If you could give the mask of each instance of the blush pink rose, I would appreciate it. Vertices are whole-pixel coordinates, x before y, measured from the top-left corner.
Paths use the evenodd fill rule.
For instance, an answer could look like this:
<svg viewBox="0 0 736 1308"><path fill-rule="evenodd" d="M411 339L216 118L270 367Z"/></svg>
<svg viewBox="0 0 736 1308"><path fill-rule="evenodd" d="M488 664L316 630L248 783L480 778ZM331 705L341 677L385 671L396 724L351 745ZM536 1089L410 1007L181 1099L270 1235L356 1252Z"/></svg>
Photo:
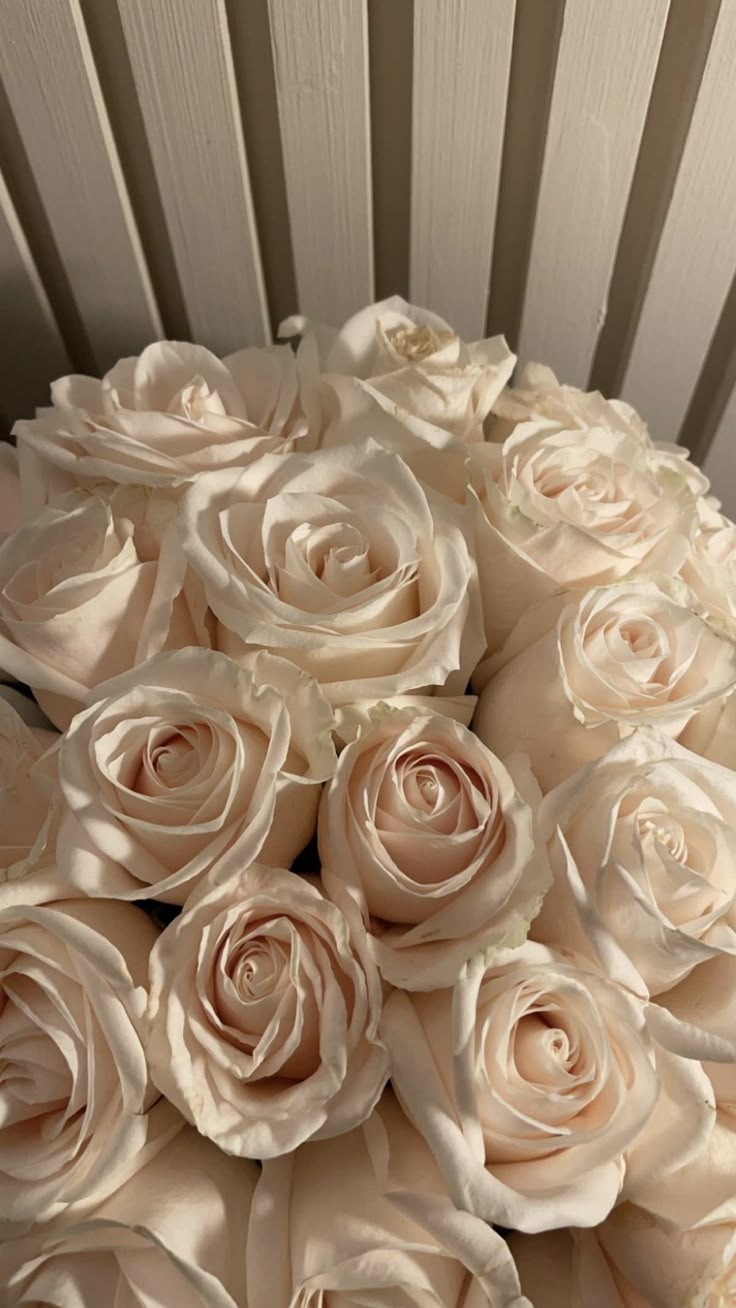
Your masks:
<svg viewBox="0 0 736 1308"><path fill-rule="evenodd" d="M320 813L319 844L325 893L342 907L356 932L363 932L380 972L391 984L413 990L452 985L465 961L475 952L521 942L549 884L549 870L534 841L532 811L527 800L534 799L535 783L518 768L518 786L508 771L466 727L445 717L377 708L369 725L341 754L335 776L324 791Z"/></svg>
<svg viewBox="0 0 736 1308"><path fill-rule="evenodd" d="M247 1252L248 1308L316 1308L323 1303L331 1308L408 1308L412 1305L442 1308L532 1308L520 1292L518 1277L505 1241L478 1218L453 1210L430 1152L388 1092L366 1125L336 1140L307 1144L285 1157L265 1162L252 1203Z"/></svg>
<svg viewBox="0 0 736 1308"><path fill-rule="evenodd" d="M21 474L26 511L35 513L45 502L65 490L106 481L168 489L184 485L202 471L225 467L240 467L266 452L286 452L307 435L309 422L301 402L298 363L288 346L242 350L221 361L203 346L162 340L147 347L140 356L120 360L102 379L71 375L52 383L52 406L33 419L18 422L15 427L21 458Z"/></svg>
<svg viewBox="0 0 736 1308"><path fill-rule="evenodd" d="M242 666L221 653L191 648L157 656L132 671L97 687L89 698L89 707L75 717L64 739L59 756L59 780L64 803L58 851L70 880L81 893L129 898L151 897L181 904L214 863L227 859L229 869L241 869L256 860L288 866L314 835L322 783L333 774L337 759L332 739L333 715L316 682L289 663L262 651L248 657Z"/></svg>
<svg viewBox="0 0 736 1308"><path fill-rule="evenodd" d="M29 1237L6 1242L0 1252L0 1272L7 1308L16 1308L33 1303L53 1304L57 1308L101 1308L105 1305L124 1304L129 1308L244 1308L246 1267L242 1244L258 1170L256 1164L230 1158L183 1123L167 1104L168 1136L174 1135L128 1180L108 1198L79 1214L38 1227Z"/></svg>
<svg viewBox="0 0 736 1308"><path fill-rule="evenodd" d="M600 1222L618 1199L626 1172L625 1153L651 1117L660 1090L641 1006L617 986L596 973L578 968L563 955L529 942L520 948L497 955L487 965L480 955L467 967L453 990L411 995L396 991L387 999L381 1028L392 1059L392 1083L404 1107L432 1148L456 1206L501 1226L532 1232L573 1223L586 1226Z"/></svg>
<svg viewBox="0 0 736 1308"><path fill-rule="evenodd" d="M377 1031L381 1004L380 981L369 959L360 955L341 912L311 882L293 873L254 864L218 883L216 873L192 892L182 913L162 934L152 954L148 1054L154 1082L196 1128L228 1152L262 1160L290 1152L306 1140L339 1135L365 1120L375 1104L388 1077L388 1058Z"/></svg>
<svg viewBox="0 0 736 1308"><path fill-rule="evenodd" d="M230 470L199 477L180 504L182 543L193 570L200 576L217 621L216 646L236 659L257 647L291 660L317 679L333 705L416 692L453 696L465 694L467 681L484 649L475 565L468 542L468 517L461 507L423 487L401 458L369 442L310 455L265 456L244 471Z"/></svg>
<svg viewBox="0 0 736 1308"><path fill-rule="evenodd" d="M720 705L736 687L736 642L694 609L690 593L675 586L671 595L665 584L626 582L589 591L564 606L555 626L516 653L513 635L499 661L503 664L482 691L473 725L481 739L502 758L517 749L528 753L534 773L543 791L549 790L585 764L597 759L637 726L654 726L689 745L687 734L703 708Z"/></svg>
<svg viewBox="0 0 736 1308"><path fill-rule="evenodd" d="M0 663L32 687L44 711L62 730L85 701L88 691L99 682L128 669L163 648L197 644L206 639L184 593L187 567L179 549L173 523L165 530L156 559L140 556L133 519L118 509L118 499L77 491L69 493L11 535L0 548ZM143 490L133 493L139 499L146 498Z"/></svg>
<svg viewBox="0 0 736 1308"><path fill-rule="evenodd" d="M39 1222L108 1195L125 1180L153 1127L150 1111L158 1096L150 1081L142 1042L149 952L158 932L145 914L131 906L108 901L60 899L33 906L5 903L0 911L0 1125L1 1218L12 1223Z"/></svg>

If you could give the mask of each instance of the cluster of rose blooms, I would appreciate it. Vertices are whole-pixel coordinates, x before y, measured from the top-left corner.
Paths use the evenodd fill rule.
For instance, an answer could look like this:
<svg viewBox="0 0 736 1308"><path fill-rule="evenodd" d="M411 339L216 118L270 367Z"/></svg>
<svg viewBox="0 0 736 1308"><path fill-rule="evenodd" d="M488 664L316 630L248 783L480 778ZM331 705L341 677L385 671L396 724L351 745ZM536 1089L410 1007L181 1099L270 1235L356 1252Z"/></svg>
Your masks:
<svg viewBox="0 0 736 1308"><path fill-rule="evenodd" d="M0 1302L83 1308L621 1308L721 1308L736 1302L736 531L681 448L654 442L630 406L560 384L548 369L532 365L509 387L515 361L502 337L464 344L440 318L394 299L363 310L338 330L294 318L284 328L299 341L217 358L201 346L158 342L98 380L74 375L54 383L51 407L16 426L17 450L3 448L4 537L0 553L0 1108Z"/></svg>

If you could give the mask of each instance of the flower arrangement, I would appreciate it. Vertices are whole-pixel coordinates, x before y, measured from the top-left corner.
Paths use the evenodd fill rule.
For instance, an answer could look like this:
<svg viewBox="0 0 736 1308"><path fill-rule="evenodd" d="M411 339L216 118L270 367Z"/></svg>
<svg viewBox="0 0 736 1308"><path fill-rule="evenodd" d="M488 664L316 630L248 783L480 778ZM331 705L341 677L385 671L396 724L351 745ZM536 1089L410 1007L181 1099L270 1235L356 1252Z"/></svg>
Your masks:
<svg viewBox="0 0 736 1308"><path fill-rule="evenodd" d="M6 520L0 545L0 1290L3 1304L144 1308L570 1308L715 1308L736 1299L736 532L682 448L655 442L630 406L560 384L548 369L533 364L510 386L515 360L501 337L465 344L442 319L395 298L363 310L337 330L296 317L281 328L287 343L219 359L200 346L160 341L97 380L73 375L53 384L50 407L17 427L0 465Z"/></svg>

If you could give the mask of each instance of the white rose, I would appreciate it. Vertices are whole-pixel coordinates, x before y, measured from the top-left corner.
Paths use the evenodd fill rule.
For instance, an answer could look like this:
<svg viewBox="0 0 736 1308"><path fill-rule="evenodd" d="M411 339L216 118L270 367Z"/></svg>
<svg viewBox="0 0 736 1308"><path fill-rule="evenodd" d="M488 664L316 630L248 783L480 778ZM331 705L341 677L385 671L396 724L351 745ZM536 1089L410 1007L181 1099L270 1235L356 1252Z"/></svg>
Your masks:
<svg viewBox="0 0 736 1308"><path fill-rule="evenodd" d="M51 388L52 407L15 425L21 457L21 477L27 512L34 512L60 491L105 481L171 488L190 482L200 472L220 467L240 467L267 451L287 451L307 433L308 421L301 404L298 368L293 351L287 346L243 350L221 361L203 346L162 340L147 347L140 356L123 359L101 380L83 376L61 377Z"/></svg>
<svg viewBox="0 0 736 1308"><path fill-rule="evenodd" d="M555 423L562 428L584 430L597 427L626 436L632 436L644 444L651 445L646 424L632 407L620 399L606 400L599 391L585 392L573 386L559 382L552 369L542 364L531 362L524 365L515 381L514 387L505 389L493 404L494 421L491 430L491 439L503 442L519 423L540 419Z"/></svg>
<svg viewBox="0 0 736 1308"><path fill-rule="evenodd" d="M0 1164L3 1219L14 1223L44 1221L79 1203L90 1203L114 1191L126 1179L154 1124L149 1111L158 1097L149 1080L142 1040L149 952L158 932L145 914L129 905L101 901L60 899L40 905L4 904L0 912L0 1064L4 1070L0 1087Z"/></svg>
<svg viewBox="0 0 736 1308"><path fill-rule="evenodd" d="M736 777L732 772L698 757L657 731L637 731L546 795L538 812L538 836L547 845L555 881L532 928L535 938L573 949L599 961L609 934L632 968L628 984L650 997L649 1022L659 1040L686 1057L736 1060L733 1003L736 981ZM603 952L603 964L610 971L612 963Z"/></svg>
<svg viewBox="0 0 736 1308"><path fill-rule="evenodd" d="M284 1158L265 1162L252 1203L247 1252L248 1308L316 1308L323 1304L336 1308L424 1308L532 1308L520 1293L517 1274L504 1240L478 1219L453 1210L429 1151L388 1092L367 1124L336 1140L307 1144Z"/></svg>
<svg viewBox="0 0 736 1308"><path fill-rule="evenodd" d="M517 749L526 752L543 792L550 789L585 764L594 760L637 726L654 725L675 738L682 736L703 706L718 705L736 686L736 642L711 625L691 607L689 594L673 588L672 595L653 583L628 583L589 591L564 607L555 627L513 656L513 635L504 654L509 659L482 691L473 726L482 740L502 758Z"/></svg>
<svg viewBox="0 0 736 1308"><path fill-rule="evenodd" d="M7 1242L0 1251L0 1276L8 1308L31 1304L53 1304L57 1308L97 1308L114 1304L133 1308L244 1308L246 1267L241 1245L259 1168L254 1164L230 1158L183 1123L168 1105L174 1136L110 1197L77 1216L40 1226L29 1237Z"/></svg>
<svg viewBox="0 0 736 1308"><path fill-rule="evenodd" d="M488 644L491 650L499 648L528 607L563 590L580 590L613 583L632 575L676 575L687 556L696 524L696 501L685 477L661 465L639 436L603 426L592 426L584 431L537 419L520 423L502 445L487 442L469 451L470 500L475 510L479 569Z"/></svg>
<svg viewBox="0 0 736 1308"><path fill-rule="evenodd" d="M256 860L288 866L314 835L322 782L332 775L337 761L331 735L333 714L315 682L291 664L261 651L241 665L221 654L202 649L188 649L157 656L129 673L100 685L90 697L90 706L73 720L60 749L59 776L64 805L58 851L70 880L82 893L130 898L148 896L180 904L215 862L241 868Z"/></svg>
<svg viewBox="0 0 736 1308"><path fill-rule="evenodd" d="M33 766L58 738L55 732L28 726L4 694L0 694L0 876L13 864L28 855L47 817L49 800L44 788L34 778L32 772Z"/></svg>
<svg viewBox="0 0 736 1308"><path fill-rule="evenodd" d="M480 948L520 943L550 881L545 857L535 849L529 803L536 787L518 769L518 787L506 769L467 728L447 718L378 708L368 728L342 752L334 778L324 792L320 814L319 844L324 891L342 907L357 933L362 931L380 971L390 983L413 990L452 985L465 961Z"/></svg>
<svg viewBox="0 0 736 1308"><path fill-rule="evenodd" d="M186 594L186 565L178 544L173 520L167 525L155 559L139 553L134 522L120 508L116 493L110 499L78 490L63 496L32 521L19 528L0 547L0 663L32 687L41 706L56 725L64 728L98 682L128 669L159 650L200 643L206 637ZM146 543L151 545L151 532L146 531ZM145 500L145 491L134 492Z"/></svg>
<svg viewBox="0 0 736 1308"><path fill-rule="evenodd" d="M513 369L516 360L502 336L465 344L443 319L396 296L362 309L335 331L302 318L290 318L280 329L281 334L304 333L313 340L323 374L344 374L359 381L359 388L388 402L387 408L448 431L453 438L464 442L482 441L484 422Z"/></svg>
<svg viewBox="0 0 736 1308"><path fill-rule="evenodd" d="M333 705L417 691L461 695L484 647L475 569L466 538L467 522L464 510L422 486L399 457L371 443L312 455L266 456L243 471L224 471L203 476L189 489L180 506L183 547L195 572L202 578L210 605L217 618L217 647L236 658L259 646L292 661L316 678Z"/></svg>
<svg viewBox="0 0 736 1308"><path fill-rule="evenodd" d="M481 956L468 966L453 990L411 995L396 990L385 1003L382 1030L391 1054L393 1086L410 1117L430 1144L457 1207L505 1227L532 1232L571 1223L587 1226L601 1221L617 1201L625 1175L625 1151L649 1120L660 1090L645 1030L643 1011L620 987L543 946L530 943L494 957L487 966Z"/></svg>
<svg viewBox="0 0 736 1308"><path fill-rule="evenodd" d="M228 1152L261 1159L284 1155L306 1140L342 1134L367 1118L388 1077L388 1057L377 1033L381 1002L380 980L368 958L361 956L341 912L311 883L296 874L255 864L218 882L216 875L193 890L181 915L163 932L151 956L149 1061L154 1082L197 1128Z"/></svg>
<svg viewBox="0 0 736 1308"><path fill-rule="evenodd" d="M0 440L0 542L21 524L22 519L17 450L5 440Z"/></svg>
<svg viewBox="0 0 736 1308"><path fill-rule="evenodd" d="M699 521L690 552L679 573L708 613L715 619L721 621L729 631L736 633L736 524L701 502L699 509Z"/></svg>

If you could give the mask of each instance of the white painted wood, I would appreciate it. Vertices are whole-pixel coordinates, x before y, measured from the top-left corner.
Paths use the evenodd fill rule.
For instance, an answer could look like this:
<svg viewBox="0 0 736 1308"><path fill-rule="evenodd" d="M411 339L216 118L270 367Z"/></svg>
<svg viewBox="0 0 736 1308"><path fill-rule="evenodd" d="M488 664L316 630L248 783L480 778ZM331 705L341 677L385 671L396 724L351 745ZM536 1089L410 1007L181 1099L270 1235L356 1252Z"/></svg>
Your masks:
<svg viewBox="0 0 736 1308"><path fill-rule="evenodd" d="M410 299L444 316L466 340L484 336L503 141L516 0L422 0L414 6Z"/></svg>
<svg viewBox="0 0 736 1308"><path fill-rule="evenodd" d="M736 2L724 0L720 9L681 161L634 338L623 384L623 396L641 411L656 438L676 440L736 268L736 152L733 145L736 128Z"/></svg>
<svg viewBox="0 0 736 1308"><path fill-rule="evenodd" d="M724 512L736 520L736 385L732 391L704 461L704 471L711 481L712 491L722 502Z"/></svg>
<svg viewBox="0 0 736 1308"><path fill-rule="evenodd" d="M605 320L610 282L670 0L616 0L616 4L590 0L566 0L524 303L519 351L522 361L544 361L567 383L585 387L599 333Z"/></svg>
<svg viewBox="0 0 736 1308"><path fill-rule="evenodd" d="M33 415L35 408L48 402L49 382L70 371L66 350L2 174L0 174L0 422L0 438L4 437L10 424L18 417Z"/></svg>
<svg viewBox="0 0 736 1308"><path fill-rule="evenodd" d="M0 4L0 75L97 365L102 369L161 335L161 324L110 127L78 0L24 0L20 3Z"/></svg>
<svg viewBox="0 0 736 1308"><path fill-rule="evenodd" d="M224 0L119 0L120 13L190 326L194 338L221 355L247 344L262 344L271 338Z"/></svg>
<svg viewBox="0 0 736 1308"><path fill-rule="evenodd" d="M373 298L373 259L367 21L366 0L268 0L292 240L300 312L337 325Z"/></svg>

